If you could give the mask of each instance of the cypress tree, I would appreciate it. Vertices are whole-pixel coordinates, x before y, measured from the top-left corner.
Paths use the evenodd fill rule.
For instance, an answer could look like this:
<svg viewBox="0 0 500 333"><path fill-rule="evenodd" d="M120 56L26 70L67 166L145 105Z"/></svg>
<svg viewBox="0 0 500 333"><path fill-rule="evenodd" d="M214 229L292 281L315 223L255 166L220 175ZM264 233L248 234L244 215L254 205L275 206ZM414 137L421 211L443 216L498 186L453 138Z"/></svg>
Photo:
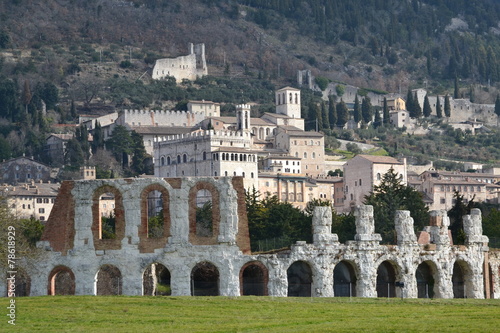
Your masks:
<svg viewBox="0 0 500 333"><path fill-rule="evenodd" d="M444 108L444 113L446 117L450 117L451 113L451 109L449 96L448 93L445 97Z"/></svg>
<svg viewBox="0 0 500 333"><path fill-rule="evenodd" d="M436 114L438 118L442 118L443 114L442 116L442 110L439 96L437 96L436 107Z"/></svg>
<svg viewBox="0 0 500 333"><path fill-rule="evenodd" d="M458 78L459 77L455 76L454 85L454 99L458 99L459 97L459 87Z"/></svg>
<svg viewBox="0 0 500 333"><path fill-rule="evenodd" d="M365 97L362 102L361 111L363 120L365 123L369 123L372 119L372 109L371 102L369 97Z"/></svg>
<svg viewBox="0 0 500 333"><path fill-rule="evenodd" d="M346 105L344 101L342 100L337 104L336 108L337 112L337 126L341 127L342 128L347 123L348 119L348 110Z"/></svg>
<svg viewBox="0 0 500 333"><path fill-rule="evenodd" d="M500 117L500 95L497 95L495 103L495 107L494 111L496 115Z"/></svg>
<svg viewBox="0 0 500 333"><path fill-rule="evenodd" d="M384 125L389 125L390 123L390 115L387 103L387 101L386 97L384 97L383 106L383 121Z"/></svg>
<svg viewBox="0 0 500 333"><path fill-rule="evenodd" d="M337 112L333 96L329 96L329 118L330 128L333 129L336 127L337 121Z"/></svg>
<svg viewBox="0 0 500 333"><path fill-rule="evenodd" d="M413 95L410 89L409 88L407 95L406 106L406 110L409 112L410 116L410 117L414 118L415 116L414 117L413 100Z"/></svg>
<svg viewBox="0 0 500 333"><path fill-rule="evenodd" d="M354 108L353 113L354 121L359 123L361 121L362 117L360 105L358 96L356 93L354 104Z"/></svg>
<svg viewBox="0 0 500 333"><path fill-rule="evenodd" d="M415 97L414 95L413 103L414 117L416 118L420 118L422 115L422 110L420 105L418 101L417 92L415 92Z"/></svg>
<svg viewBox="0 0 500 333"><path fill-rule="evenodd" d="M321 104L322 122L322 129L329 129L329 114L324 101L322 101Z"/></svg>
<svg viewBox="0 0 500 333"><path fill-rule="evenodd" d="M382 119L380 114L380 110L375 110L375 113L373 127L376 128L380 127L382 124Z"/></svg>
<svg viewBox="0 0 500 333"><path fill-rule="evenodd" d="M430 116L432 111L428 97L428 95L426 95L424 100L423 113L424 117L428 117Z"/></svg>

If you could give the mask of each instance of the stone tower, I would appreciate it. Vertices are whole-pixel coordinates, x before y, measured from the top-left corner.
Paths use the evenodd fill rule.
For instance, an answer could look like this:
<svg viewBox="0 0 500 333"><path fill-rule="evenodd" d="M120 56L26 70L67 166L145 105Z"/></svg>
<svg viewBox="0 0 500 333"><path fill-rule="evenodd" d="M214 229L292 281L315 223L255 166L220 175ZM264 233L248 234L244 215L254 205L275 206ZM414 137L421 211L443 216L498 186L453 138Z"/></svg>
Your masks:
<svg viewBox="0 0 500 333"><path fill-rule="evenodd" d="M301 118L301 111L300 90L295 88L289 87L284 87L284 88L277 90L275 94L276 112L277 114L281 114L289 116L291 118Z"/></svg>
<svg viewBox="0 0 500 333"><path fill-rule="evenodd" d="M249 131L250 129L250 119L251 109L250 105L246 104L241 104L236 106L237 128L237 130Z"/></svg>

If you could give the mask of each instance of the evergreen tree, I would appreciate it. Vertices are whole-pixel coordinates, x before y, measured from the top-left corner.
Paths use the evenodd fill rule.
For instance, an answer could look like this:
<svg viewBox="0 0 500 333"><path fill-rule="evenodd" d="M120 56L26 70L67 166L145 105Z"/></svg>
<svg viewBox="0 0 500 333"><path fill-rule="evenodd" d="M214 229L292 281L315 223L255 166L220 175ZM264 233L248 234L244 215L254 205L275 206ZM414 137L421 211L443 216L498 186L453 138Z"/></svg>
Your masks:
<svg viewBox="0 0 500 333"><path fill-rule="evenodd" d="M382 126L382 118L380 114L380 110L375 110L375 113L373 125L374 128L378 128L378 127Z"/></svg>
<svg viewBox="0 0 500 333"><path fill-rule="evenodd" d="M329 129L330 127L329 118L329 114L328 110L324 101L322 101L321 104L322 123L322 125L321 129Z"/></svg>
<svg viewBox="0 0 500 333"><path fill-rule="evenodd" d="M71 100L70 115L73 118L71 119L76 119L77 117L77 113L74 100Z"/></svg>
<svg viewBox="0 0 500 333"><path fill-rule="evenodd" d="M445 97L444 108L444 113L446 117L450 117L451 113L451 108L450 101L448 93Z"/></svg>
<svg viewBox="0 0 500 333"><path fill-rule="evenodd" d="M459 77L455 76L454 85L454 99L456 99L460 98L459 93L459 87L458 78Z"/></svg>
<svg viewBox="0 0 500 333"><path fill-rule="evenodd" d="M454 206L448 211L448 215L450 219L450 228L452 235L453 243L459 245L465 243L465 233L463 227L463 216L470 214L470 211L474 204L473 198L467 205L464 202L464 196L457 191L454 191Z"/></svg>
<svg viewBox="0 0 500 333"><path fill-rule="evenodd" d="M500 117L500 95L497 94L497 96L495 102L495 107L494 111L497 116Z"/></svg>
<svg viewBox="0 0 500 333"><path fill-rule="evenodd" d="M132 160L132 164L131 166L133 171L138 174L151 174L152 170L148 169L147 160L150 156L148 155L144 146L144 142L142 136L133 130L131 133L132 147L132 153L133 155Z"/></svg>
<svg viewBox="0 0 500 333"><path fill-rule="evenodd" d="M414 118L420 118L422 115L422 110L420 105L418 101L417 93L416 91L414 96L413 103L413 108Z"/></svg>
<svg viewBox="0 0 500 333"><path fill-rule="evenodd" d="M336 105L337 115L337 126L341 128L343 128L347 122L348 120L348 109L344 101L341 98L341 101Z"/></svg>
<svg viewBox="0 0 500 333"><path fill-rule="evenodd" d="M384 97L383 106L383 122L386 126L390 124L390 115L386 97Z"/></svg>
<svg viewBox="0 0 500 333"><path fill-rule="evenodd" d="M90 156L90 145L88 139L88 131L85 125L82 125L76 129L75 133L75 137L76 139L80 144L84 159L87 160Z"/></svg>
<svg viewBox="0 0 500 333"><path fill-rule="evenodd" d="M362 120L362 116L361 109L358 97L358 95L356 94L354 103L353 116L354 121L358 123Z"/></svg>
<svg viewBox="0 0 500 333"><path fill-rule="evenodd" d="M442 112L441 104L439 94L436 98L436 112L437 118L442 118L443 115Z"/></svg>
<svg viewBox="0 0 500 333"><path fill-rule="evenodd" d="M423 116L425 117L429 117L431 115L432 111L428 97L428 95L426 95L424 99Z"/></svg>
<svg viewBox="0 0 500 333"><path fill-rule="evenodd" d="M414 110L413 95L410 89L409 88L407 95L406 105L406 109L409 113L410 115L410 117L414 118Z"/></svg>
<svg viewBox="0 0 500 333"><path fill-rule="evenodd" d="M366 196L364 203L368 205L374 206L375 231L381 234L384 243L393 243L395 240L395 232L394 219L396 210L409 210L414 221L415 230L422 230L427 223L429 218L428 209L424 202L421 194L413 188L403 184L401 175L397 174L392 167L387 173L383 175L381 183L373 188L373 192Z"/></svg>
<svg viewBox="0 0 500 333"><path fill-rule="evenodd" d="M361 111L363 120L365 123L369 123L372 119L372 112L373 114L371 102L369 97L365 97L362 102Z"/></svg>
<svg viewBox="0 0 500 333"><path fill-rule="evenodd" d="M25 80L22 94L22 103L25 107L25 112L28 113L28 105L30 104L32 97L32 93L31 93L29 80Z"/></svg>
<svg viewBox="0 0 500 333"><path fill-rule="evenodd" d="M475 101L474 89L472 85L471 85L469 89L469 99L471 103L474 103Z"/></svg>
<svg viewBox="0 0 500 333"><path fill-rule="evenodd" d="M91 146L92 149L92 153L95 154L99 148L104 148L104 134L102 130L102 128L99 122L97 120L93 132L93 140Z"/></svg>
<svg viewBox="0 0 500 333"><path fill-rule="evenodd" d="M110 150L118 162L120 162L120 166L124 167L128 167L128 157L132 152L132 139L127 129L121 125L117 125L114 129L110 138L106 142L106 149Z"/></svg>
<svg viewBox="0 0 500 333"><path fill-rule="evenodd" d="M65 164L69 165L75 168L78 168L84 165L84 154L83 152L80 144L76 138L71 138L73 139L68 140L66 147L65 160Z"/></svg>
<svg viewBox="0 0 500 333"><path fill-rule="evenodd" d="M336 127L337 121L337 112L335 102L333 96L329 96L329 118L330 128L333 129Z"/></svg>

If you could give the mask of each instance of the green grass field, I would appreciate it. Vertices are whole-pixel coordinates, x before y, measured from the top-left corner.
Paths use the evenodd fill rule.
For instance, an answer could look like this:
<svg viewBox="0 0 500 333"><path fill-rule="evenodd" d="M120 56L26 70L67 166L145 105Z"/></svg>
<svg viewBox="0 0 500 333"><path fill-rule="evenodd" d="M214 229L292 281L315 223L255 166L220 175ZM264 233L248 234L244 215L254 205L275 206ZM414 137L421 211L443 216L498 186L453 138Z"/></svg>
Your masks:
<svg viewBox="0 0 500 333"><path fill-rule="evenodd" d="M0 325L0 332L166 332L433 332L500 332L500 300L462 300L402 299L320 298L225 297L140 297L118 296L112 297L80 296L45 296L43 297L16 298L16 327L9 326L6 307L2 306L4 310L3 321ZM3 298L2 304L8 304L8 299Z"/></svg>

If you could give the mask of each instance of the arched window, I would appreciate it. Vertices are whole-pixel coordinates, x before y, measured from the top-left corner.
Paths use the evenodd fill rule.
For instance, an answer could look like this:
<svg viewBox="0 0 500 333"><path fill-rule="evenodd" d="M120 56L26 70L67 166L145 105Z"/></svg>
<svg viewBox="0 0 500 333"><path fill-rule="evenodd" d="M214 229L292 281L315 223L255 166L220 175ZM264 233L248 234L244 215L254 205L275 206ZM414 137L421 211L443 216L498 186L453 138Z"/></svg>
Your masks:
<svg viewBox="0 0 500 333"><path fill-rule="evenodd" d="M177 164L180 164L181 162L181 156L179 155L177 155Z"/></svg>
<svg viewBox="0 0 500 333"><path fill-rule="evenodd" d="M303 154L304 158L307 158L307 152L304 152L304 156Z"/></svg>
<svg viewBox="0 0 500 333"><path fill-rule="evenodd" d="M167 156L167 165L170 165L171 164L171 160L170 156Z"/></svg>
<svg viewBox="0 0 500 333"><path fill-rule="evenodd" d="M183 163L187 163L187 154L183 154Z"/></svg>
<svg viewBox="0 0 500 333"><path fill-rule="evenodd" d="M165 158L163 155L160 159L160 165L163 166L165 165Z"/></svg>
<svg viewBox="0 0 500 333"><path fill-rule="evenodd" d="M396 286L395 288L396 276L394 266L388 261L383 261L379 266L377 270L377 297L396 297Z"/></svg>
<svg viewBox="0 0 500 333"><path fill-rule="evenodd" d="M204 151L202 155L203 160L206 160L206 152Z"/></svg>

